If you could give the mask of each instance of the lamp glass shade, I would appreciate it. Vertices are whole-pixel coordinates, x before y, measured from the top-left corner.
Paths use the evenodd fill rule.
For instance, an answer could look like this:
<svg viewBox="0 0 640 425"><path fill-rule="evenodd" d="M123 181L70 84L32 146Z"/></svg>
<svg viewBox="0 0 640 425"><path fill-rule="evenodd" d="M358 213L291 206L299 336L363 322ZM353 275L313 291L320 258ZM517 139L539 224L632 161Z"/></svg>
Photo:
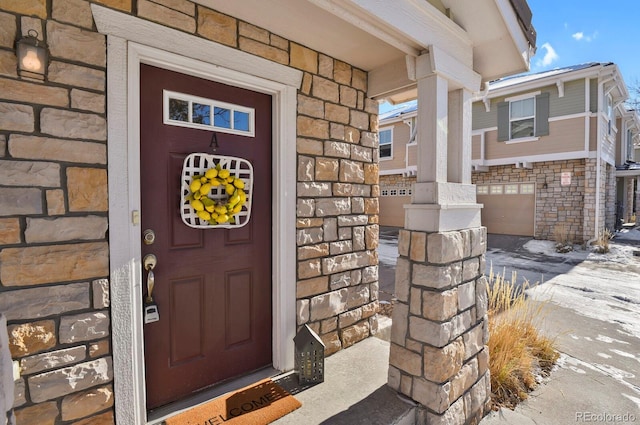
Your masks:
<svg viewBox="0 0 640 425"><path fill-rule="evenodd" d="M47 63L47 51L46 47L39 43L35 37L28 36L22 39L17 42L17 50L18 66L21 76L44 79Z"/></svg>

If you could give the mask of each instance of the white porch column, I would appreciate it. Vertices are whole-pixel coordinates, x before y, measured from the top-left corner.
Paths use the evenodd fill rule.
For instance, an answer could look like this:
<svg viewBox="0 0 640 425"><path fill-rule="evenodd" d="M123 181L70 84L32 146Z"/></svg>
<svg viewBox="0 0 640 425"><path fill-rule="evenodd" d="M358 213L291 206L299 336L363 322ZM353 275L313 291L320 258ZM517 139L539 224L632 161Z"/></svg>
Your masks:
<svg viewBox="0 0 640 425"><path fill-rule="evenodd" d="M419 56L416 61L416 75L418 91L417 134L418 151L417 166L417 182L413 190L412 203L405 206L405 227L412 230L433 231L443 231L456 230L480 226L480 205L476 203L475 187L471 183L471 93L480 89L480 76L471 69L440 50L432 47L432 52Z"/></svg>
<svg viewBox="0 0 640 425"><path fill-rule="evenodd" d="M432 73L418 80L418 110L416 122L417 128L417 182L447 182L447 160L448 114L448 84L447 79Z"/></svg>
<svg viewBox="0 0 640 425"><path fill-rule="evenodd" d="M471 121L472 117L471 108L472 103L471 101L472 93L466 89L459 89L448 92L448 128L449 134L447 152L447 181L452 183L471 184L471 172L472 168L471 161L471 132L472 128Z"/></svg>
<svg viewBox="0 0 640 425"><path fill-rule="evenodd" d="M447 425L455 423L478 423L488 410L490 399L490 378L488 370L488 346L487 285L485 277L486 230L480 223L480 206L476 202L475 186L471 185L471 92L480 88L480 78L472 69L436 48L432 48L430 53L419 57L416 62L418 88L417 141L418 145L417 178L411 204L405 206L405 229L400 231L398 244L399 256L396 267L396 303L393 310L388 384L393 388L419 403L416 424Z"/></svg>

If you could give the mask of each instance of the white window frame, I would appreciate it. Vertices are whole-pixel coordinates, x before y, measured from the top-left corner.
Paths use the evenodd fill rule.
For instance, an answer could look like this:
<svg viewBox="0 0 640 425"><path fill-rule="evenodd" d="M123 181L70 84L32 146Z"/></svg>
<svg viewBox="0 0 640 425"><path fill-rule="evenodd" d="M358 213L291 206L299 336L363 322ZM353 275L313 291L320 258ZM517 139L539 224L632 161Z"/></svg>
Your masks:
<svg viewBox="0 0 640 425"><path fill-rule="evenodd" d="M167 125L201 129L205 130L251 137L255 137L255 109L239 105L191 95L167 90L163 90L163 123ZM245 130L216 126L215 123L214 112L215 108L227 109L230 113L230 125L234 125L234 113L239 112L248 114L248 121L249 129ZM171 99L180 100L188 102L188 121L175 120L170 118L170 112L169 103ZM195 103L210 106L210 124L194 123L192 115L193 111L192 105Z"/></svg>
<svg viewBox="0 0 640 425"><path fill-rule="evenodd" d="M503 186L504 185L499 184L497 185L490 185L489 195L501 195L504 193Z"/></svg>
<svg viewBox="0 0 640 425"><path fill-rule="evenodd" d="M534 137L535 133L536 116L535 112L536 104L536 100L535 96L531 96L526 98L512 101L509 102L509 139L512 140L526 139ZM512 107L515 103L527 101L532 99L533 103L533 114L516 118L512 117ZM530 135L519 137L513 137L512 131L513 129L512 125L516 122L528 121L532 119L532 134Z"/></svg>
<svg viewBox="0 0 640 425"><path fill-rule="evenodd" d="M535 136L536 122L537 119L536 114L536 97L541 94L541 91L532 92L520 95L508 97L503 100L508 103L509 115L508 130L509 128L509 138L505 143L517 143L535 141L539 140L539 136ZM533 124L534 134L533 136L529 136L517 138L513 138L511 132L511 125L512 121L511 114L511 103L524 100L533 98L534 103L533 114L533 118L534 120ZM521 120L526 119L521 117L516 120Z"/></svg>
<svg viewBox="0 0 640 425"><path fill-rule="evenodd" d="M514 195L519 193L518 186L517 182L516 184L506 184L504 187L504 194L509 195Z"/></svg>
<svg viewBox="0 0 640 425"><path fill-rule="evenodd" d="M535 184L533 183L524 183L520 184L520 193L523 194L534 194L535 192Z"/></svg>
<svg viewBox="0 0 640 425"><path fill-rule="evenodd" d="M487 185L480 185L476 186L476 191L477 195L488 195L489 193L489 186Z"/></svg>
<svg viewBox="0 0 640 425"><path fill-rule="evenodd" d="M389 160L393 159L393 127L387 127L379 129L378 133L379 143L379 150L380 154L379 156L379 160ZM389 130L390 134L390 140L388 143L384 143L384 144L380 141L381 137L381 133ZM381 147L384 145L390 145L390 155L388 156L384 156L384 158L381 154Z"/></svg>

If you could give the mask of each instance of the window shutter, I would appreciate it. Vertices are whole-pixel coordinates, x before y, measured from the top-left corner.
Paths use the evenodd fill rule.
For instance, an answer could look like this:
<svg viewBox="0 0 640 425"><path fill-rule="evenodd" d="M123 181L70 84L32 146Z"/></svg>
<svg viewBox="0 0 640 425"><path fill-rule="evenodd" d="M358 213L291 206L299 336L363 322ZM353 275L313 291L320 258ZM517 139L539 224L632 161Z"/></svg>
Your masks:
<svg viewBox="0 0 640 425"><path fill-rule="evenodd" d="M509 140L509 102L501 102L497 104L498 127L498 141L505 141Z"/></svg>
<svg viewBox="0 0 640 425"><path fill-rule="evenodd" d="M536 96L536 116L535 121L536 125L535 132L535 136L542 136L549 135L549 92L544 92Z"/></svg>

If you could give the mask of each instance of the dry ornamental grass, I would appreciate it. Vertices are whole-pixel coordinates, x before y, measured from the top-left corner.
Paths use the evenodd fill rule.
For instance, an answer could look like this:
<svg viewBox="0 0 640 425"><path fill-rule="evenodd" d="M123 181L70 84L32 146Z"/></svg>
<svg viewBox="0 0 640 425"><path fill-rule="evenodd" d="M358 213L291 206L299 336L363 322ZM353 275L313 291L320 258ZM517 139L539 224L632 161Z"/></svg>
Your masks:
<svg viewBox="0 0 640 425"><path fill-rule="evenodd" d="M502 275L493 273L492 268L489 277L489 325L490 335L489 344L492 399L494 408L505 407L513 409L517 403L527 398L527 394L537 386L537 377L548 375L559 356L555 346L555 340L541 334L539 327L544 315L545 303L534 303L526 297L527 282L520 289L512 283L516 281L516 273L513 273L511 283Z"/></svg>

